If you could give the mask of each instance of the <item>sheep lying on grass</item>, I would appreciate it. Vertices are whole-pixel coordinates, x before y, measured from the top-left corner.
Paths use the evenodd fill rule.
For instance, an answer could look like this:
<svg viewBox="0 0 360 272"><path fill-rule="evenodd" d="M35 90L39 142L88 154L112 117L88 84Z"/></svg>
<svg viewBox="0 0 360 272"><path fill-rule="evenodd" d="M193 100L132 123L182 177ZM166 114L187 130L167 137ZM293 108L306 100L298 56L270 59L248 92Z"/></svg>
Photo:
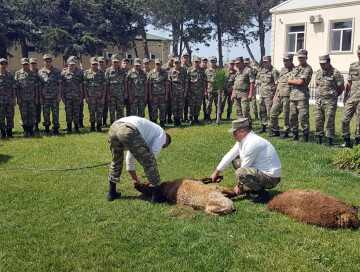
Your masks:
<svg viewBox="0 0 360 272"><path fill-rule="evenodd" d="M228 197L236 196L234 192L224 187L214 184L205 184L199 180L181 179L162 183L160 184L163 194L169 203L190 206L195 209L200 209L205 210L206 213L212 215L222 215L229 214L235 211L232 201ZM133 186L136 189L145 195L151 195L147 182Z"/></svg>
<svg viewBox="0 0 360 272"><path fill-rule="evenodd" d="M267 204L270 211L279 211L292 217L299 221L323 227L334 228L350 228L357 229L359 224L358 218L357 209L349 205L343 201L314 190L302 190L290 189L281 194L276 196Z"/></svg>

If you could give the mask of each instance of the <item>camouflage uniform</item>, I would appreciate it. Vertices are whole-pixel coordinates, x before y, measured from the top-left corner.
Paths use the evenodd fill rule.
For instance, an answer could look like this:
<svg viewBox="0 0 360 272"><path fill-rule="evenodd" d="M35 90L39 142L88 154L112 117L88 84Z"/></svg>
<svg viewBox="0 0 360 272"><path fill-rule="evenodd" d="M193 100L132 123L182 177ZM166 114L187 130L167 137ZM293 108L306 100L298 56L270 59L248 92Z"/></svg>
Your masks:
<svg viewBox="0 0 360 272"><path fill-rule="evenodd" d="M206 82L206 75L203 69L199 67L199 70L196 70L194 66L190 68L189 68L187 72L188 79L189 85L189 93L190 95L189 100L190 116L197 117L199 116L201 108L202 103L202 99L204 95L203 83Z"/></svg>
<svg viewBox="0 0 360 272"><path fill-rule="evenodd" d="M141 68L139 73L133 68L128 72L127 77L127 81L130 86L129 88L130 90L130 94L133 99L133 101L131 105L131 115L136 115L140 117L145 117L145 100L144 102L145 96L145 88L148 81L147 76L143 70Z"/></svg>
<svg viewBox="0 0 360 272"><path fill-rule="evenodd" d="M189 108L189 98L185 98L184 103L184 121L187 121L188 117L186 116L188 116ZM181 67L182 67L186 69L187 70L189 70L191 66L188 63L188 66L185 66L182 62Z"/></svg>
<svg viewBox="0 0 360 272"><path fill-rule="evenodd" d="M104 94L104 87L108 83L106 82L105 73L99 69L94 73L91 68L84 72L84 79L83 83L87 89L88 96L89 100L88 107L89 107L90 121L92 123L102 124L103 110L104 106L101 102Z"/></svg>
<svg viewBox="0 0 360 272"><path fill-rule="evenodd" d="M340 72L332 67L327 71L320 69L317 72L315 80L316 86L317 87L315 97L316 95L316 101L314 110L315 128L315 135L323 137L324 133L324 124L326 121L326 137L331 139L335 138L335 120L337 105L338 87L344 84L344 79Z"/></svg>
<svg viewBox="0 0 360 272"><path fill-rule="evenodd" d="M52 113L53 128L56 129L60 127L59 118L59 102L57 102L57 98L59 93L59 86L62 82L62 78L60 70L53 67L49 70L43 68L38 71L38 73L42 87L42 93L41 93L43 100L43 112L44 120L43 125L47 127L51 125L50 116L50 110Z"/></svg>
<svg viewBox="0 0 360 272"><path fill-rule="evenodd" d="M158 110L159 112L159 118L161 122L165 122L166 118L166 102L165 100L166 88L169 84L167 70L161 69L159 73L154 69L150 71L148 77L148 81L151 86L152 101L150 102L151 106L151 109L149 113L150 119L154 122L156 122L158 118Z"/></svg>
<svg viewBox="0 0 360 272"><path fill-rule="evenodd" d="M172 111L175 119L181 119L183 115L184 104L185 102L185 98L184 98L186 82L188 82L187 73L187 69L181 66L179 71L178 71L174 68L171 69L169 73L169 81L171 85L171 90L173 99L172 102Z"/></svg>
<svg viewBox="0 0 360 272"><path fill-rule="evenodd" d="M212 105L214 101L216 108L217 110L218 98L217 90L213 90L212 86L212 82L214 81L215 70L217 69L213 69L210 67L205 70L205 71L207 82L208 82L207 86L207 90L206 109L206 113L207 113L209 118L210 118L212 110Z"/></svg>
<svg viewBox="0 0 360 272"><path fill-rule="evenodd" d="M233 101L232 103L231 98L231 90L230 93L226 90L225 89L222 93L221 113L221 115L224 111L225 105L227 100L228 107L227 110L227 115L229 119L232 112ZM235 69L231 71L227 70L227 75L226 73L227 79L230 85L230 89L232 89L233 86L235 81L236 73L237 72Z"/></svg>
<svg viewBox="0 0 360 272"><path fill-rule="evenodd" d="M255 121L258 121L259 114L258 112L257 99L256 94L257 96L257 87L256 89L254 85L253 98L251 101L252 109L255 117ZM255 66L247 66L248 67L252 70L254 79L256 80L258 76L258 68ZM244 64L249 63L249 65L250 65L250 59L248 58L244 58ZM256 86L256 81L255 84Z"/></svg>
<svg viewBox="0 0 360 272"><path fill-rule="evenodd" d="M21 121L22 119L21 125L25 127L32 127L36 122L36 106L35 102L36 98L36 93L39 82L37 73L30 70L26 72L22 69L15 73L15 81L16 87L18 91L19 97L21 101L21 105L19 107L21 115Z"/></svg>
<svg viewBox="0 0 360 272"><path fill-rule="evenodd" d="M166 103L166 115L168 115L168 118L169 122L167 123L171 123L172 119L171 121L172 111L172 101L169 95L168 100ZM168 74L169 77L170 70L174 67L170 67L168 63L167 63L162 66L162 69L166 70L166 71ZM171 55L173 55L172 53Z"/></svg>
<svg viewBox="0 0 360 272"><path fill-rule="evenodd" d="M255 79L252 72L251 68L246 67L242 70L237 71L234 84L233 90L235 106L236 111L238 118L248 118L251 123L250 108L249 102L248 98L250 89L250 84L255 82Z"/></svg>
<svg viewBox="0 0 360 272"><path fill-rule="evenodd" d="M6 74L1 74L1 71L0 74L0 129L2 130L2 134L5 129L12 129L14 126L14 90L16 87L14 83L14 75L8 71L7 70ZM6 122L5 124L5 120L6 118Z"/></svg>
<svg viewBox="0 0 360 272"><path fill-rule="evenodd" d="M110 121L111 125L115 120L122 118L124 116L124 112L125 100L124 101L125 94L125 90L126 78L127 74L125 70L121 67L116 71L113 66L108 68L105 73L109 86L108 90L110 98L109 106L110 116Z"/></svg>
<svg viewBox="0 0 360 272"><path fill-rule="evenodd" d="M103 115L103 125L107 125L106 123L107 117L108 119L109 104L107 100L108 99L105 99L105 103L103 105L103 112L102 117ZM101 57L98 57L99 66L98 69L101 70L105 75L107 69L106 68L106 62L104 57L100 56ZM101 68L100 63L104 63L104 67L102 67Z"/></svg>
<svg viewBox="0 0 360 272"><path fill-rule="evenodd" d="M35 120L36 128L38 131L38 127L37 127L40 122L41 124L41 114L42 106L40 102L39 100L39 102L36 106L35 104L36 111ZM40 83L40 81L38 73L39 69L36 69L31 71L35 72L38 78L38 82ZM30 61L32 60L31 58Z"/></svg>

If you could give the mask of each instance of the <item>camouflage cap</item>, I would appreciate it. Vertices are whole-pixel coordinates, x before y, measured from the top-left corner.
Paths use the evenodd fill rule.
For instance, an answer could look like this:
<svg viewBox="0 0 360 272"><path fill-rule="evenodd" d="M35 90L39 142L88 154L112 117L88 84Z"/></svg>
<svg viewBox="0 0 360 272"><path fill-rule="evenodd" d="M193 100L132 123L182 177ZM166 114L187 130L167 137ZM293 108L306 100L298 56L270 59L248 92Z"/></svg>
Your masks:
<svg viewBox="0 0 360 272"><path fill-rule="evenodd" d="M287 60L292 59L293 59L294 55L289 53L285 53L284 55L283 53L283 59Z"/></svg>
<svg viewBox="0 0 360 272"><path fill-rule="evenodd" d="M31 58L29 59L30 63L38 63L37 59L35 58Z"/></svg>
<svg viewBox="0 0 360 272"><path fill-rule="evenodd" d="M357 53L360 53L360 45L358 45Z"/></svg>
<svg viewBox="0 0 360 272"><path fill-rule="evenodd" d="M184 57L185 56L189 56L189 53L187 52L185 52L181 55Z"/></svg>
<svg viewBox="0 0 360 272"><path fill-rule="evenodd" d="M70 64L76 64L77 60L76 56L71 56L67 59L67 63Z"/></svg>
<svg viewBox="0 0 360 272"><path fill-rule="evenodd" d="M297 55L298 53L298 57L307 57L308 53L308 51L304 49L300 49L299 51L298 49Z"/></svg>
<svg viewBox="0 0 360 272"><path fill-rule="evenodd" d="M147 58L144 58L142 61L143 65L145 63L149 63L151 61Z"/></svg>
<svg viewBox="0 0 360 272"><path fill-rule="evenodd" d="M155 64L161 64L162 63L160 58L156 58L155 60Z"/></svg>
<svg viewBox="0 0 360 272"><path fill-rule="evenodd" d="M229 61L229 64L235 64L235 59L234 61L233 59Z"/></svg>
<svg viewBox="0 0 360 272"><path fill-rule="evenodd" d="M128 62L129 64L130 60L128 58L124 58L123 60L122 58L122 62Z"/></svg>
<svg viewBox="0 0 360 272"><path fill-rule="evenodd" d="M98 62L105 62L105 58L102 56L100 56L96 59L98 59Z"/></svg>
<svg viewBox="0 0 360 272"><path fill-rule="evenodd" d="M90 59L90 63L93 64L98 64L98 58L96 57L91 57Z"/></svg>
<svg viewBox="0 0 360 272"><path fill-rule="evenodd" d="M271 61L271 56L263 56L262 61L264 62Z"/></svg>
<svg viewBox="0 0 360 272"><path fill-rule="evenodd" d="M175 57L174 60L175 63L180 63L181 62L179 57Z"/></svg>
<svg viewBox="0 0 360 272"><path fill-rule="evenodd" d="M194 60L194 62L200 62L201 61L199 57L195 57Z"/></svg>
<svg viewBox="0 0 360 272"><path fill-rule="evenodd" d="M171 53L168 55L168 59L172 59L176 56L172 53Z"/></svg>
<svg viewBox="0 0 360 272"><path fill-rule="evenodd" d="M134 65L136 66L140 66L141 64L141 59L139 58L135 58L134 61Z"/></svg>
<svg viewBox="0 0 360 272"><path fill-rule="evenodd" d="M202 56L201 61L206 61L207 63L208 59L206 57L203 57Z"/></svg>
<svg viewBox="0 0 360 272"><path fill-rule="evenodd" d="M250 64L250 58L244 58L244 63L248 64L249 62Z"/></svg>
<svg viewBox="0 0 360 272"><path fill-rule="evenodd" d="M21 64L29 64L30 63L28 58L22 58L21 60Z"/></svg>
<svg viewBox="0 0 360 272"><path fill-rule="evenodd" d="M217 58L215 56L211 56L210 59L210 63L212 61L216 61L217 63Z"/></svg>
<svg viewBox="0 0 360 272"><path fill-rule="evenodd" d="M112 63L113 62L120 61L119 55L117 54L115 54L111 56Z"/></svg>
<svg viewBox="0 0 360 272"><path fill-rule="evenodd" d="M324 54L326 55L319 56L319 63L322 64L326 63L329 59L330 61L330 56L328 54Z"/></svg>
<svg viewBox="0 0 360 272"><path fill-rule="evenodd" d="M43 60L50 59L52 59L52 56L49 54L44 54L43 56Z"/></svg>
<svg viewBox="0 0 360 272"><path fill-rule="evenodd" d="M243 128L247 128L249 127L249 123L248 118L242 118L232 121L232 128L227 131L231 133L239 129Z"/></svg>
<svg viewBox="0 0 360 272"><path fill-rule="evenodd" d="M235 59L235 63L239 63L244 62L243 57L238 57Z"/></svg>
<svg viewBox="0 0 360 272"><path fill-rule="evenodd" d="M6 62L7 63L8 63L7 59L3 58L0 58L0 63Z"/></svg>

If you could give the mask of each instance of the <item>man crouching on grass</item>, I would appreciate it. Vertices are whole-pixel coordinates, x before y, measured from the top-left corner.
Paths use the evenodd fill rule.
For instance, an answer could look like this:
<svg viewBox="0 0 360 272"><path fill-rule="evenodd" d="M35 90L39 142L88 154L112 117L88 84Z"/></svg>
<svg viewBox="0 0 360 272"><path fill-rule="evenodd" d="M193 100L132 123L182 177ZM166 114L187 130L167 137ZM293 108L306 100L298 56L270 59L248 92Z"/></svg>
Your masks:
<svg viewBox="0 0 360 272"><path fill-rule="evenodd" d="M135 116L131 116L122 118L114 122L109 129L109 142L112 155L112 161L109 172L109 191L107 200L111 202L122 195L116 191L116 183L119 183L123 166L124 154L124 150L128 150L126 157L126 168L129 172L133 181L134 185L140 182L137 177L134 162L134 158L142 165L150 184L150 189L152 193L151 203L159 203L163 200L160 190L160 177L157 166L156 160L162 148L166 148L171 142L171 138L161 127L146 119Z"/></svg>
<svg viewBox="0 0 360 272"><path fill-rule="evenodd" d="M250 191L259 195L250 204L261 203L267 203L270 199L270 194L264 189L272 189L280 182L281 176L281 163L276 151L272 144L263 138L255 134L252 129L247 118L242 118L232 122L232 128L227 131L234 133L233 136L237 141L231 150L225 155L210 178L214 181L219 174L226 169L230 162L233 162L238 180L238 184L235 186L234 190L236 194L240 195ZM241 162L241 166L236 166L236 159L239 155ZM242 185L246 185L249 189L244 189Z"/></svg>

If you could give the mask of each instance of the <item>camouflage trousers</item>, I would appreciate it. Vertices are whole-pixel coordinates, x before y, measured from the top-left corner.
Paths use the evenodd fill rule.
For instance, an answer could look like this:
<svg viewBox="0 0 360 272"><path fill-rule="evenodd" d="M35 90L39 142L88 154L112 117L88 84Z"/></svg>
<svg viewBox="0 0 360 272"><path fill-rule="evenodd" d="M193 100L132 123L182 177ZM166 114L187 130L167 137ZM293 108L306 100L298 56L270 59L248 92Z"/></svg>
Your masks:
<svg viewBox="0 0 360 272"><path fill-rule="evenodd" d="M21 117L21 125L24 126L33 126L36 122L36 106L34 103L34 101L26 101L22 100L21 103L21 105L19 106Z"/></svg>
<svg viewBox="0 0 360 272"><path fill-rule="evenodd" d="M278 117L282 112L283 114L284 122L283 131L289 133L290 131L290 121L289 117L290 113L290 102L289 97L283 97L277 96L274 101L270 112L270 121L269 126L272 131L280 131L280 128L278 124Z"/></svg>
<svg viewBox="0 0 360 272"><path fill-rule="evenodd" d="M166 115L165 117L166 111L166 106L165 95L159 95L156 94L152 95L152 100L150 103L150 109L149 111L150 119L155 121L156 120L158 119L158 113L160 121L165 121L166 119Z"/></svg>
<svg viewBox="0 0 360 272"><path fill-rule="evenodd" d="M269 97L261 97L260 102L260 121L261 125L267 125L268 122L270 118L270 114L273 103L273 98Z"/></svg>
<svg viewBox="0 0 360 272"><path fill-rule="evenodd" d="M36 124L39 124L41 121L41 115L42 105L39 103L40 104L36 105L36 115L35 120L36 118Z"/></svg>
<svg viewBox="0 0 360 272"><path fill-rule="evenodd" d="M105 100L105 102L103 112L103 118L108 118L109 104L107 100Z"/></svg>
<svg viewBox="0 0 360 272"><path fill-rule="evenodd" d="M131 105L131 115L135 115L141 117L145 117L145 108L146 106L144 101L144 97L142 96L140 97L133 97L133 101Z"/></svg>
<svg viewBox="0 0 360 272"><path fill-rule="evenodd" d="M185 99L184 100L184 106L183 113L184 111L184 116L187 116L189 112L189 99L187 98Z"/></svg>
<svg viewBox="0 0 360 272"><path fill-rule="evenodd" d="M80 113L80 98L73 98L65 97L65 106L66 118L66 122L69 123L73 122L77 124L79 123Z"/></svg>
<svg viewBox="0 0 360 272"><path fill-rule="evenodd" d="M0 129L4 130L5 129L10 129L14 128L14 117L15 111L13 102L7 102L9 103L3 102L1 102L0 105Z"/></svg>
<svg viewBox="0 0 360 272"><path fill-rule="evenodd" d="M129 101L129 99L125 99L125 104L126 112L126 116L130 116L131 114L131 105Z"/></svg>
<svg viewBox="0 0 360 272"><path fill-rule="evenodd" d="M316 99L314 111L315 127L315 135L318 136L323 136L324 134L324 125L326 121L326 137L329 138L335 138L335 121L337 105L337 99L332 100L328 100Z"/></svg>
<svg viewBox="0 0 360 272"><path fill-rule="evenodd" d="M251 102L253 111L253 112L256 118L257 117L258 117L259 114L258 113L257 101L255 93Z"/></svg>
<svg viewBox="0 0 360 272"><path fill-rule="evenodd" d="M235 174L238 180L252 190L257 191L261 190L262 189L271 189L277 186L281 179L280 177L278 178L271 177L267 175L258 169L256 168L241 168L241 161L239 157L239 156L232 161L233 165L235 169Z"/></svg>
<svg viewBox="0 0 360 272"><path fill-rule="evenodd" d="M355 138L360 138L360 100L351 98L346 102L342 115L342 134L344 138L349 138L351 134L350 131L350 122L354 114L356 115L356 123Z"/></svg>
<svg viewBox="0 0 360 272"><path fill-rule="evenodd" d="M203 92L191 92L190 95L189 102L190 116L192 116L199 117L201 108L203 96Z"/></svg>
<svg viewBox="0 0 360 272"><path fill-rule="evenodd" d="M114 183L119 183L123 167L124 155L124 151L128 150L143 167L150 184L150 187L156 187L160 185L160 176L158 171L156 159L138 130L135 126L129 123L124 123L114 122L109 129L109 138L110 150L112 154L112 161L110 167L108 180Z"/></svg>
<svg viewBox="0 0 360 272"><path fill-rule="evenodd" d="M60 127L59 120L59 103L57 102L57 98L50 99L44 98L43 101L43 114L44 120L43 125L46 126L50 126L51 124L50 113L52 113L52 118L53 128L58 128Z"/></svg>
<svg viewBox="0 0 360 272"><path fill-rule="evenodd" d="M83 120L84 118L84 102L83 100L80 104L79 111L79 119Z"/></svg>
<svg viewBox="0 0 360 272"><path fill-rule="evenodd" d="M218 100L218 96L217 92L210 92L209 91L208 96L206 100L206 113L210 115L211 115L212 110L212 106L214 102L216 108L217 108Z"/></svg>
<svg viewBox="0 0 360 272"><path fill-rule="evenodd" d="M169 99L168 100L166 103L166 114L170 116L172 115L172 101L173 100Z"/></svg>
<svg viewBox="0 0 360 272"><path fill-rule="evenodd" d="M89 108L90 121L91 123L95 123L94 122L102 124L103 110L104 106L101 102L102 99L100 98L89 97L88 110Z"/></svg>
<svg viewBox="0 0 360 272"><path fill-rule="evenodd" d="M290 128L292 132L298 132L299 128L299 119L302 128L303 133L308 134L310 125L309 122L309 101L308 99L306 100L299 100L301 101L294 100L290 100Z"/></svg>
<svg viewBox="0 0 360 272"><path fill-rule="evenodd" d="M233 103L231 100L231 92L230 94L226 92L222 92L221 110L221 114L222 113L224 112L226 101L228 106L227 109L227 114L231 114L232 113L232 109Z"/></svg>
<svg viewBox="0 0 360 272"><path fill-rule="evenodd" d="M246 92L239 92L235 94L234 99L235 108L238 118L248 118L248 119L251 123L250 108L250 102L248 99L248 93Z"/></svg>
<svg viewBox="0 0 360 272"><path fill-rule="evenodd" d="M183 114L184 107L185 103L184 93L185 93L184 85L182 85L179 87L175 85L173 85L172 88L172 99L171 103L172 107L172 111L174 116L174 118L182 118Z"/></svg>
<svg viewBox="0 0 360 272"><path fill-rule="evenodd" d="M124 95L120 95L118 96L114 96L110 97L109 108L110 118L110 122L111 124L117 120L123 117L124 117L124 110L125 104Z"/></svg>

